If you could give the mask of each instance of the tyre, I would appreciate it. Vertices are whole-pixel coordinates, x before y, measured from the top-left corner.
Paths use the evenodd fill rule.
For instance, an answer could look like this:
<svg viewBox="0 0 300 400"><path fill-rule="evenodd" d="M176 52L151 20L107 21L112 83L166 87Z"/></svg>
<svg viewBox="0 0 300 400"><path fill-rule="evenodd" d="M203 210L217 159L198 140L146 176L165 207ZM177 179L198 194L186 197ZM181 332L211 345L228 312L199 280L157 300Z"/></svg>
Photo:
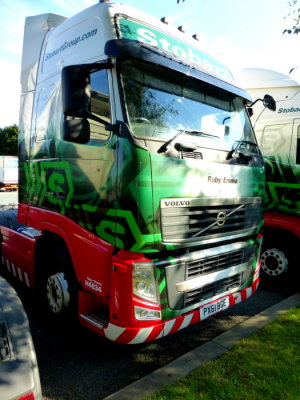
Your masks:
<svg viewBox="0 0 300 400"><path fill-rule="evenodd" d="M70 317L73 319L77 316L78 304L78 285L69 253L65 246L61 245L58 247L54 244L55 247L51 249L51 241L46 252L46 257L42 257L42 265L39 266L40 274L40 280L39 291L44 305L52 316L57 317ZM41 272L41 266L43 269Z"/></svg>
<svg viewBox="0 0 300 400"><path fill-rule="evenodd" d="M295 284L296 274L296 258L295 253L294 240L281 239L273 236L273 240L272 238L266 240L263 246L261 257L261 273L260 271L262 285L269 288L287 288L292 286Z"/></svg>
<svg viewBox="0 0 300 400"><path fill-rule="evenodd" d="M59 314L70 307L70 293L69 284L65 276L65 272L58 272L54 274L49 276L48 276L46 284L46 291L47 301L49 308L53 314Z"/></svg>

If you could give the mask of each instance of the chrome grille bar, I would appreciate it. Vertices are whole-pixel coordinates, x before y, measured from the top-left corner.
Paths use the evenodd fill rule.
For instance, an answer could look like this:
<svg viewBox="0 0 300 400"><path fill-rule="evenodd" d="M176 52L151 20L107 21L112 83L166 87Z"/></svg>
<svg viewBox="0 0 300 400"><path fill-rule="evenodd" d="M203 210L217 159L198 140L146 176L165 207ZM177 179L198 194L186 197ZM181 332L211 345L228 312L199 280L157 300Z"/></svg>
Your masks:
<svg viewBox="0 0 300 400"><path fill-rule="evenodd" d="M248 231L249 233L254 231L262 218L263 208L262 200L259 196L254 198L222 199L223 198L215 199L210 198L202 199L177 199L161 200L161 225L163 242L177 242L198 240L203 238L216 237L223 237L229 234Z"/></svg>

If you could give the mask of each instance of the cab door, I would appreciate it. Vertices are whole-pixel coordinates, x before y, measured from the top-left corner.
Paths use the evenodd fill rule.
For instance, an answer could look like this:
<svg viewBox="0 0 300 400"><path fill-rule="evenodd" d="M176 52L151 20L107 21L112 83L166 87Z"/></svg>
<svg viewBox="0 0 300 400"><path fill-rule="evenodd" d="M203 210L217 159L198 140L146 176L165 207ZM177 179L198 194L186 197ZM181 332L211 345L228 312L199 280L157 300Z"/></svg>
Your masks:
<svg viewBox="0 0 300 400"><path fill-rule="evenodd" d="M90 106L91 118L87 118L89 129L89 139L85 144L62 140L58 143L58 158L64 170L66 184L62 189L64 200L60 205L65 208L65 214L85 228L102 237L104 233L101 222L105 218L109 225L109 210L116 208L117 154L117 137L114 133L107 130L104 123L110 124L114 118L110 90L111 85L110 70L102 69L90 73ZM111 229L113 229L114 217L111 217ZM57 188L60 192L60 185L57 181ZM111 241L113 236L109 236ZM98 117L102 122L98 121Z"/></svg>

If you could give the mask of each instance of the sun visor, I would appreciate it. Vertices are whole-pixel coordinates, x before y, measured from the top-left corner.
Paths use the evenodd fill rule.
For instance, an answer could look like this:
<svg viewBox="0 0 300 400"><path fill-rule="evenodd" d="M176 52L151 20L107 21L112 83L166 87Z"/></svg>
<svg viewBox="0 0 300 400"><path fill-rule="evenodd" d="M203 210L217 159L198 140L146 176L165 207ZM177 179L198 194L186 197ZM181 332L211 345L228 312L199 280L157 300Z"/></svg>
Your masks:
<svg viewBox="0 0 300 400"><path fill-rule="evenodd" d="M115 39L107 42L104 51L107 56L112 57L122 57L139 59L163 66L173 70L198 79L246 99L251 102L251 98L246 91L238 87L209 74L186 63L180 58L175 56L170 53L146 44L136 41L128 39Z"/></svg>

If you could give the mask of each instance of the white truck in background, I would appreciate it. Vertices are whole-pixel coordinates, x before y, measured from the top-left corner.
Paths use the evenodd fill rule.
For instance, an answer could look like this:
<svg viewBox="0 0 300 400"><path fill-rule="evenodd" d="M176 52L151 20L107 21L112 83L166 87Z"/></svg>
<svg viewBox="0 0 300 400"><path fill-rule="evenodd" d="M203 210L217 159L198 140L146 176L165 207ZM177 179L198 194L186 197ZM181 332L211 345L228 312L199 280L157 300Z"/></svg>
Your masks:
<svg viewBox="0 0 300 400"><path fill-rule="evenodd" d="M277 105L277 112L271 112L263 106L262 102L255 102L252 108L252 121L260 149L264 157L265 161L267 183L266 188L266 205L264 239L262 255L262 270L261 275L262 281L272 285L297 282L295 278L299 272L299 267L297 259L297 249L299 245L300 233L300 83L289 75L270 70L254 68L249 68L242 71L241 78L243 85L254 99L261 98L266 93L273 96Z"/></svg>
<svg viewBox="0 0 300 400"><path fill-rule="evenodd" d="M0 189L9 190L7 191L17 190L18 186L18 157L16 156L0 156Z"/></svg>

